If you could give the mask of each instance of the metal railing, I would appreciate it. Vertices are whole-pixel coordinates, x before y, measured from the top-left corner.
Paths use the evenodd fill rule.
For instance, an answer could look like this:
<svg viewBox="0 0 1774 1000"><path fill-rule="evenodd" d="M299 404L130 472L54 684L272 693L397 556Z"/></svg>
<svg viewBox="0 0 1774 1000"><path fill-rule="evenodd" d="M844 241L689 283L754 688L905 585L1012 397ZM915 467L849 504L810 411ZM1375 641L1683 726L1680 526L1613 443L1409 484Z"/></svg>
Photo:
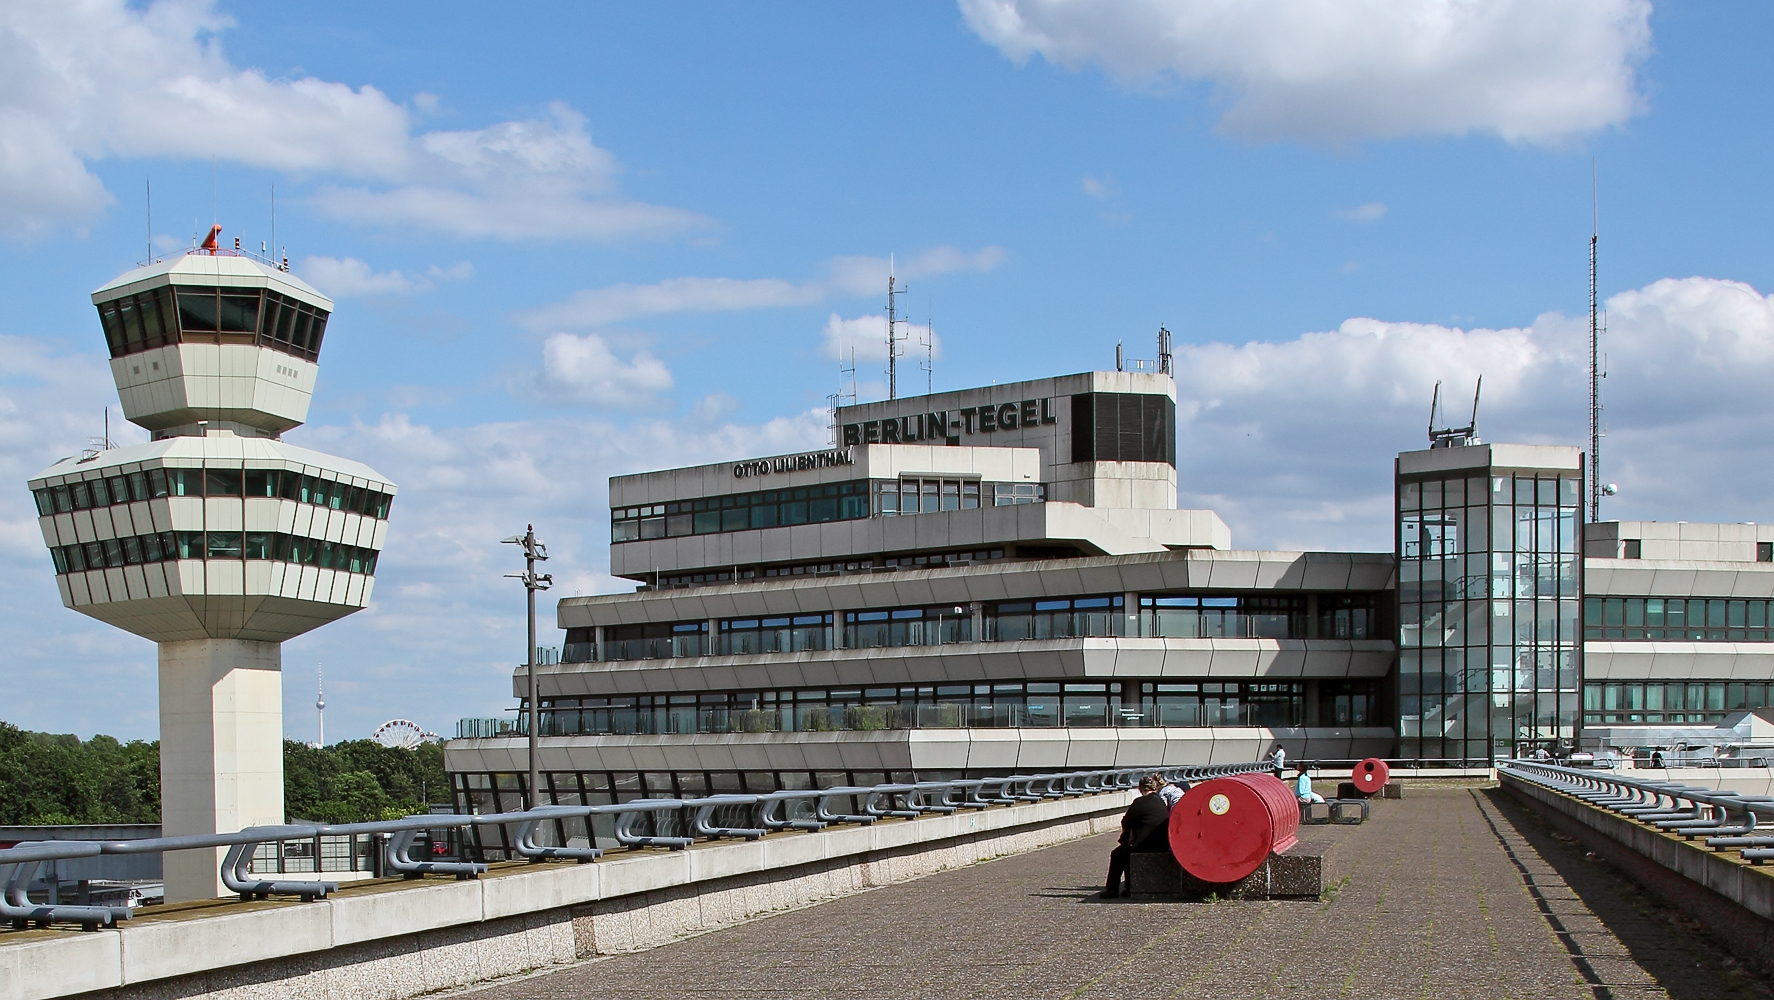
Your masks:
<svg viewBox="0 0 1774 1000"><path fill-rule="evenodd" d="M1703 837L1706 845L1716 851L1739 850L1743 859L1757 866L1774 858L1774 802L1774 796L1758 795L1625 776L1616 772L1601 772L1533 762L1512 760L1498 762L1499 772L1579 799L1642 824L1692 840Z"/></svg>
<svg viewBox="0 0 1774 1000"><path fill-rule="evenodd" d="M422 833L479 827L512 826L515 851L530 862L569 861L588 864L604 854L600 847L547 846L538 838L544 824L569 819L590 822L592 817L614 817L614 840L631 851L656 846L680 851L699 840L754 839L789 830L815 831L836 824L869 825L888 818L906 819L1132 789L1143 775L1156 774L1168 781L1191 781L1270 769L1268 760L1235 764L1071 771L945 781L833 787L754 794L720 794L697 798L640 798L609 805L542 805L526 811L491 814L428 814L387 821L329 825L309 824L256 827L232 833L111 841L28 842L0 851L0 916L17 929L68 922L92 931L131 918L130 908L32 903L25 890L42 865L56 860L112 854L150 854L181 850L227 848L220 870L223 883L242 900L289 896L312 902L339 890L336 882L258 878L250 870L259 846L340 836L381 839L384 870L413 880L430 874L470 880L489 870L482 861L416 859L410 854Z"/></svg>

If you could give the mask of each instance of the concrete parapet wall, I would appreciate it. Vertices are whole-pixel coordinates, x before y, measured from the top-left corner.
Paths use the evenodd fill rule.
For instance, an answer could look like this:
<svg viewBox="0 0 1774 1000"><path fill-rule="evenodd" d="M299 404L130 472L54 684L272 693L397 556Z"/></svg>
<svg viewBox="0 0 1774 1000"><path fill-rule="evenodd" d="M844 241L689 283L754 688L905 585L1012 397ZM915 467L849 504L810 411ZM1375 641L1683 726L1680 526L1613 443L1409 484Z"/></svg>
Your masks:
<svg viewBox="0 0 1774 1000"><path fill-rule="evenodd" d="M1736 851L1715 851L1705 846L1703 840L1689 841L1514 776L1503 770L1498 774L1501 786L1536 812L1608 858L1662 898L1665 903L1697 917L1738 953L1765 967L1774 953L1774 869L1753 866L1741 860Z"/></svg>
<svg viewBox="0 0 1774 1000"><path fill-rule="evenodd" d="M349 889L315 903L221 901L146 913L117 929L92 932L35 931L0 935L0 1000L41 1000L78 996L125 1000L212 998L219 1000L398 1000L598 955L643 949L748 919L1114 829L1133 792L1113 793L804 834L780 834L752 843L712 843L676 853L647 851L582 865L501 866L479 881L382 882Z"/></svg>

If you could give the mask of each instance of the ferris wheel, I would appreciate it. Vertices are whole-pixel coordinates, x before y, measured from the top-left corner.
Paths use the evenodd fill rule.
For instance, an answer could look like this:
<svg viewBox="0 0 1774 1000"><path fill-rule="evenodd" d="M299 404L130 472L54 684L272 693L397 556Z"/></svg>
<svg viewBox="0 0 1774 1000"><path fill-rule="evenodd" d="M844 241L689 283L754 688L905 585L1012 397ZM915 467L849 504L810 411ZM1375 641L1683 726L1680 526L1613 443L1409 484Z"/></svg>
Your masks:
<svg viewBox="0 0 1774 1000"><path fill-rule="evenodd" d="M386 747L405 749L415 748L425 741L437 739L437 735L428 732L414 722L404 719L394 719L384 723L374 731L371 738L376 742Z"/></svg>

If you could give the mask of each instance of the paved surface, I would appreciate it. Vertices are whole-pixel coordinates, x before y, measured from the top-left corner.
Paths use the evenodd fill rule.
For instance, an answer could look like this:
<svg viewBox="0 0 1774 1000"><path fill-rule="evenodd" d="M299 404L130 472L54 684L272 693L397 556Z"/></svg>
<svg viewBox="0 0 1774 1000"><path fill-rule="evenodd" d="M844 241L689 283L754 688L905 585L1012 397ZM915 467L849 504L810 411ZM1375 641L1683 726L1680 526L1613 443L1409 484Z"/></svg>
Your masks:
<svg viewBox="0 0 1774 1000"><path fill-rule="evenodd" d="M1327 897L1321 902L1141 903L1097 900L1112 839L1098 837L893 886L630 955L612 957L472 991L474 1000L701 997L1044 997L1663 998L1774 998L1767 985L1715 949L1694 929L1662 915L1605 863L1552 833L1493 788L1411 788L1403 801L1380 802L1364 826L1302 828L1302 840L1325 849Z"/></svg>

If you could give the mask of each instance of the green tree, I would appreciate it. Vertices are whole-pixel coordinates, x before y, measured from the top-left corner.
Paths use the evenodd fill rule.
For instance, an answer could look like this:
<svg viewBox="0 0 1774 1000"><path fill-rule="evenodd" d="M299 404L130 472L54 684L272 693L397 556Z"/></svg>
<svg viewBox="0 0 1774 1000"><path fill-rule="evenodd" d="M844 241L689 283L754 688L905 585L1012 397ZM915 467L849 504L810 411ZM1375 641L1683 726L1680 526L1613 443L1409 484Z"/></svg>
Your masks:
<svg viewBox="0 0 1774 1000"><path fill-rule="evenodd" d="M110 736L96 736L84 743L75 735L28 732L0 721L0 823L32 825L71 824L150 823L159 821L159 744L136 741L123 745Z"/></svg>
<svg viewBox="0 0 1774 1000"><path fill-rule="evenodd" d="M103 734L83 742L75 735L31 732L0 721L0 825L155 823L160 821L159 743L138 741L124 743ZM386 747L367 739L316 748L294 741L284 741L285 799L288 818L332 822L351 822L396 817L425 811L429 802L450 802L451 796L440 744L428 743L410 750Z"/></svg>

